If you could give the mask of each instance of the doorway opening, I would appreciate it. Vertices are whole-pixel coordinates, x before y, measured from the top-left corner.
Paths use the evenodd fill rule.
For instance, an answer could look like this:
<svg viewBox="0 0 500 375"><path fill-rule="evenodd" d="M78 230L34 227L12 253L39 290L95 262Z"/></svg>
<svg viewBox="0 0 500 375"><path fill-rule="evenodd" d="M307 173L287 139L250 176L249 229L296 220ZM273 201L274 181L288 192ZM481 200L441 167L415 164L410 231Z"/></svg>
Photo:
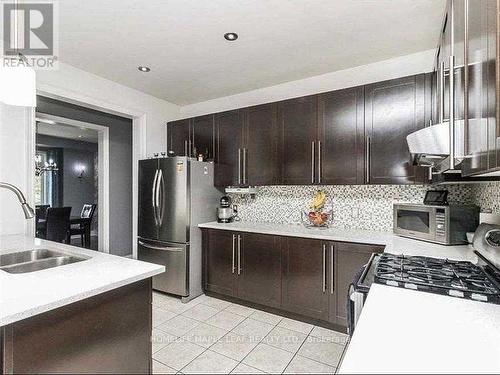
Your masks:
<svg viewBox="0 0 500 375"><path fill-rule="evenodd" d="M34 190L36 217L36 237L105 252L109 251L108 189L109 183L109 129L105 126L93 124L36 112L35 167Z"/></svg>

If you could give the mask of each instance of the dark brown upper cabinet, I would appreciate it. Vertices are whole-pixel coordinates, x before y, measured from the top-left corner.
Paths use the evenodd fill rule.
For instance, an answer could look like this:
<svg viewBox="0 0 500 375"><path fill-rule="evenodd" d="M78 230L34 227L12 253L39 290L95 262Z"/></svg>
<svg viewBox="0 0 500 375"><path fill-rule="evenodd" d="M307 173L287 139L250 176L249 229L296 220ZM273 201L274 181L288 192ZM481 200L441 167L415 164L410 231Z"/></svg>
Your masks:
<svg viewBox="0 0 500 375"><path fill-rule="evenodd" d="M272 103L248 108L244 110L245 117L244 134L244 140L242 160L242 185L272 185L278 183L279 164L278 163L278 140L277 117L277 104Z"/></svg>
<svg viewBox="0 0 500 375"><path fill-rule="evenodd" d="M425 182L427 174L425 169L412 166L406 140L408 134L430 124L432 118L440 117L432 103L439 101L439 71L433 74L423 74L315 95L303 97L184 120L175 121L168 124L168 149L179 155L197 156L201 152L206 159L215 161L215 187L239 186L337 184L411 184Z"/></svg>
<svg viewBox="0 0 500 375"><path fill-rule="evenodd" d="M169 153L172 152L177 156L190 156L191 144L191 119L185 119L181 120L175 121L167 123L167 150Z"/></svg>
<svg viewBox="0 0 500 375"><path fill-rule="evenodd" d="M281 181L283 184L300 185L314 184L317 180L316 160L317 156L317 96L314 95L280 102L278 108L278 120L280 136L279 140L280 146L280 157L282 165Z"/></svg>
<svg viewBox="0 0 500 375"><path fill-rule="evenodd" d="M191 136L192 142L192 147L191 151L193 157L197 157L201 154L204 160L214 160L214 145L215 141L214 132L214 115L208 115L206 116L197 117L192 120Z"/></svg>
<svg viewBox="0 0 500 375"><path fill-rule="evenodd" d="M364 178L364 87L356 87L327 93L319 95L319 140L317 144L317 158L316 162L318 166L316 182L324 184L363 184Z"/></svg>
<svg viewBox="0 0 500 375"><path fill-rule="evenodd" d="M365 183L376 184L410 184L422 182L422 169L411 164L411 159L406 141L407 135L425 126L425 74L406 77L372 84L365 87Z"/></svg>
<svg viewBox="0 0 500 375"><path fill-rule="evenodd" d="M244 124L244 117L242 111L236 110L220 113L215 115L216 142L216 160L214 182L216 187L237 186L243 184L243 150Z"/></svg>

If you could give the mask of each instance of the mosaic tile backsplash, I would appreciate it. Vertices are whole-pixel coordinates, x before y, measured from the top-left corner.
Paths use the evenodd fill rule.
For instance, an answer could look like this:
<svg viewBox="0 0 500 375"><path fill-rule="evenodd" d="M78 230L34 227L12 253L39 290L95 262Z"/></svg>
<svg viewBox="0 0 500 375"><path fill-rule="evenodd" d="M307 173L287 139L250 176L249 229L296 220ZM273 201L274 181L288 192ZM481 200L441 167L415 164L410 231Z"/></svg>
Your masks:
<svg viewBox="0 0 500 375"><path fill-rule="evenodd" d="M342 228L387 231L392 230L393 204L401 202L422 203L426 191L434 187L419 185L337 185L335 186L322 186L321 189L326 191L334 213L333 226ZM239 216L242 221L293 224L301 224L300 211L309 207L314 195L320 187L314 186L266 186L260 188L258 193L253 199L249 196L231 195L234 204L238 205ZM489 186L469 185L448 185L439 189L446 188L449 192L449 202L475 203L484 208L495 208L499 211L500 183Z"/></svg>
<svg viewBox="0 0 500 375"><path fill-rule="evenodd" d="M474 203L479 205L483 210L492 210L492 212L500 214L500 182L492 182L490 183L485 183L474 185L473 189Z"/></svg>

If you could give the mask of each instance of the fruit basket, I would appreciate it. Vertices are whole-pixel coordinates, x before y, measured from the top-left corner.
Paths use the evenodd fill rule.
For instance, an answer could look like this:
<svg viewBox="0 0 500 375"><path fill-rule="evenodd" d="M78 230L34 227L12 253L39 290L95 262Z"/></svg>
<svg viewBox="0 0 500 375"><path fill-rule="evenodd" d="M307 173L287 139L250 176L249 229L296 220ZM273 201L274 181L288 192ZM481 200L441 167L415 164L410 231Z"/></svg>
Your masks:
<svg viewBox="0 0 500 375"><path fill-rule="evenodd" d="M316 227L319 228L328 228L333 220L333 210L329 209L326 209L321 212L317 212L308 210L301 210L301 217L302 223L305 227L310 228Z"/></svg>
<svg viewBox="0 0 500 375"><path fill-rule="evenodd" d="M319 190L315 195L311 205L308 209L301 210L301 220L303 225L309 228L313 227L324 228L329 227L332 222L333 218L333 210L326 205L328 198L327 194L323 191Z"/></svg>

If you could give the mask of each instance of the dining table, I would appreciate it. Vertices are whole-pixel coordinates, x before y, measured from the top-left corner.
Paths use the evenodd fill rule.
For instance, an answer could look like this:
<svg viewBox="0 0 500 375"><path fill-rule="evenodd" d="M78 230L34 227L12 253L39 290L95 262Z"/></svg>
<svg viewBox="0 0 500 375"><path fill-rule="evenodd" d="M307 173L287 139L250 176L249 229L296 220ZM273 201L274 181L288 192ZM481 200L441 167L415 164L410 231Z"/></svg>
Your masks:
<svg viewBox="0 0 500 375"><path fill-rule="evenodd" d="M70 216L70 226L73 225L79 225L84 227L85 228L84 237L84 241L85 247L89 247L90 245L90 237L91 221L89 218L85 218L80 216ZM38 219L36 225L37 232L38 231L45 232L46 226L46 219Z"/></svg>

